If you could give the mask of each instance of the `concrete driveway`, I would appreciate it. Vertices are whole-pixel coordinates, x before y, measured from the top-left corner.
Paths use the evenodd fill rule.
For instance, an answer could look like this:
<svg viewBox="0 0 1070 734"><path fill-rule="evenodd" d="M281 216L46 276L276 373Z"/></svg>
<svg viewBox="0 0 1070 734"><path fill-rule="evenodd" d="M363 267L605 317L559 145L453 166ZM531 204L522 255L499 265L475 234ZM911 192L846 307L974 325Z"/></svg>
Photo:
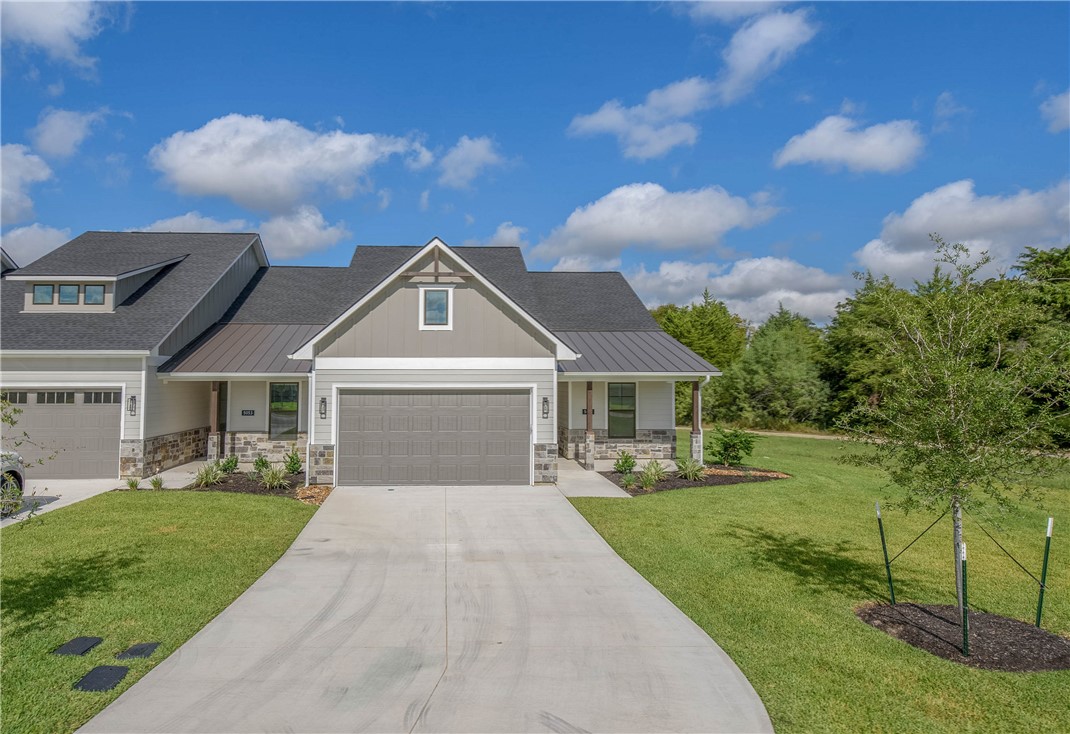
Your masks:
<svg viewBox="0 0 1070 734"><path fill-rule="evenodd" d="M237 601L83 728L85 732L730 732L772 731L764 706L739 670L708 636L622 561L554 487L338 488L282 558Z"/></svg>

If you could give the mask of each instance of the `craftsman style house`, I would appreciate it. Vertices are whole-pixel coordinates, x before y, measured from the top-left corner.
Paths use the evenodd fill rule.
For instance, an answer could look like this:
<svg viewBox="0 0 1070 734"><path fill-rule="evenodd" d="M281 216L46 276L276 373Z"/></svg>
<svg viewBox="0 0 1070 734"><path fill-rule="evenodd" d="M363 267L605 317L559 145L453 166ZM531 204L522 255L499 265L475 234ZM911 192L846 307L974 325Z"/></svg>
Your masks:
<svg viewBox="0 0 1070 734"><path fill-rule="evenodd" d="M337 484L525 484L556 481L558 458L591 462L627 448L643 458L675 456L674 382L701 383L718 370L661 331L620 273L529 272L518 247L450 247L436 238L422 247L357 247L348 267L271 267L257 234L125 233L87 232L29 265L3 272L0 332L0 389L20 411L18 429L30 438L18 449L29 459L50 456L37 472L48 477L145 477L203 456L236 455L245 463L260 454L276 462L295 447L306 458L310 482ZM696 422L691 441L702 441Z"/></svg>

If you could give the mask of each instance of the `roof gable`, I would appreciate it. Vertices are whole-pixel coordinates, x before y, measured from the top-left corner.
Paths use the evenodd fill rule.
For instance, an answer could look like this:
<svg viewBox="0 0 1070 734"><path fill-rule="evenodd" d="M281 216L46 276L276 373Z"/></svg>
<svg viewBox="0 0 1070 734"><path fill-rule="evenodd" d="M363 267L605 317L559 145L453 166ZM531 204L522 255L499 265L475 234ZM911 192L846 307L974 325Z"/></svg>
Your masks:
<svg viewBox="0 0 1070 734"><path fill-rule="evenodd" d="M404 277L406 273L426 256L437 251L466 268L468 273L489 291L517 313L525 321L550 340L554 345L557 360L573 360L579 356L564 342L515 300L505 293L461 255L457 252L466 248L452 249L441 240L436 237L403 261L366 293L291 356L295 359L311 359L315 356L313 347L383 291L390 284ZM355 254L350 266L360 261ZM379 250L387 248L371 248Z"/></svg>

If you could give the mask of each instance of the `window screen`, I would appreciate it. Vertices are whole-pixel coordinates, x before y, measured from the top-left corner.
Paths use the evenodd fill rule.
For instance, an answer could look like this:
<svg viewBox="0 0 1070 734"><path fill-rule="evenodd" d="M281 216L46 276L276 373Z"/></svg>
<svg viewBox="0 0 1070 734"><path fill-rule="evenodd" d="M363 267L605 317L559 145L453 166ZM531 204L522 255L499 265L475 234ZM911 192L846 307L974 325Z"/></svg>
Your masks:
<svg viewBox="0 0 1070 734"><path fill-rule="evenodd" d="M631 438L635 436L636 388L636 383L608 383L608 435L612 438Z"/></svg>

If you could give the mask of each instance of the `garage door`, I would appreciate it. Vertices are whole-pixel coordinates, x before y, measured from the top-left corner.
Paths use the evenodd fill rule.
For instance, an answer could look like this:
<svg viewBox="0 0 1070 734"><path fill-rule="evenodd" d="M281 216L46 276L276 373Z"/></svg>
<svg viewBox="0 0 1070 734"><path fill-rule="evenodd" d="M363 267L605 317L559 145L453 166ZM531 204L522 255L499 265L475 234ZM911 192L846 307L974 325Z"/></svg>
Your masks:
<svg viewBox="0 0 1070 734"><path fill-rule="evenodd" d="M16 449L26 461L28 476L43 478L97 478L118 477L121 415L121 391L49 388L40 390L6 390L7 396L21 411L14 431L5 426L4 448L13 448L12 441L24 432L28 436ZM42 466L35 465L38 459L45 460Z"/></svg>
<svg viewBox="0 0 1070 734"><path fill-rule="evenodd" d="M340 394L337 453L339 485L423 484L445 485L470 484L529 484L531 462L530 393L526 391L347 391Z"/></svg>

